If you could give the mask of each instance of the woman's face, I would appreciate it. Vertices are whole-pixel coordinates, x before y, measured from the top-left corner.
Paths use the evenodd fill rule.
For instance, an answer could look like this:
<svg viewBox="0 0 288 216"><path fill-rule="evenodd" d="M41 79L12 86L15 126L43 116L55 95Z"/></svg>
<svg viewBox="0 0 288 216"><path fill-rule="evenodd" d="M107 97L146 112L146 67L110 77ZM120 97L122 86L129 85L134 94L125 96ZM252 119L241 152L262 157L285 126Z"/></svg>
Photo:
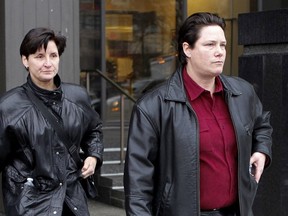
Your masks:
<svg viewBox="0 0 288 216"><path fill-rule="evenodd" d="M49 41L47 45L47 47L46 52L43 46L35 53L34 54L30 54L27 59L25 56L22 56L22 61L25 67L28 68L32 81L38 86L45 89L52 90L54 89L54 81L53 79L58 72L60 58L59 57L58 50L56 45L54 41Z"/></svg>
<svg viewBox="0 0 288 216"><path fill-rule="evenodd" d="M226 40L225 35L223 30L220 26L216 25L206 26L201 29L199 33L199 38L196 42L193 49L188 45L185 47L183 44L184 51L187 57L188 55L187 62L187 66L188 74L190 70L190 72L199 78L211 78L216 76L222 73L225 60L226 56Z"/></svg>

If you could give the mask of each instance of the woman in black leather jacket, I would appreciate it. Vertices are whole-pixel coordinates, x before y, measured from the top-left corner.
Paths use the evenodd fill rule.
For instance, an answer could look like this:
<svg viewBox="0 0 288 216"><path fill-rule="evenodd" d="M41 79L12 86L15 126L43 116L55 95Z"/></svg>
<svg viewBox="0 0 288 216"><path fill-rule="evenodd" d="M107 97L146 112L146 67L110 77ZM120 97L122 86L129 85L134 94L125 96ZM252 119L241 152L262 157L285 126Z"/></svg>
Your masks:
<svg viewBox="0 0 288 216"><path fill-rule="evenodd" d="M225 20L212 13L196 13L186 19L179 31L178 40L178 54L181 65L171 77L165 83L149 92L137 101L132 112L128 138L124 177L126 214L130 216L209 216L253 216L252 207L258 184L263 171L271 163L272 128L269 122L270 113L263 111L262 105L251 84L237 77L229 77L221 74L226 56L226 39L224 34Z"/></svg>
<svg viewBox="0 0 288 216"><path fill-rule="evenodd" d="M29 31L23 40L20 49L20 53L23 64L28 72L27 82L21 86L15 88L5 93L0 100L0 161L3 178L3 195L5 211L7 216L40 215L67 215L88 216L89 214L86 195L80 183L80 179L89 177L94 174L95 169L102 165L103 144L102 123L97 113L91 108L89 97L85 89L77 85L61 82L58 72L60 57L66 47L66 38L61 35L56 35L52 30L45 28L36 28ZM71 144L76 146L76 155L78 156L81 147L87 157L81 166L72 158L59 135L27 95L29 89L48 109L62 126Z"/></svg>

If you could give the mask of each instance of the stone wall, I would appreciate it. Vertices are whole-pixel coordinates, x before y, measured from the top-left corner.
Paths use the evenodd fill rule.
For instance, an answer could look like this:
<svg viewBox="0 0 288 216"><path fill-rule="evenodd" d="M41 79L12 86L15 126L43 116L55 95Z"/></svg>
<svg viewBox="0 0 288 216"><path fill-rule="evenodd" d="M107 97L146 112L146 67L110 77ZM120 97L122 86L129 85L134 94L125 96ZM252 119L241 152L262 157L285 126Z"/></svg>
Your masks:
<svg viewBox="0 0 288 216"><path fill-rule="evenodd" d="M259 96L263 103L264 109L271 111L271 123L273 127L273 155L272 164L270 168L266 170L259 184L258 192L254 204L254 210L255 216L265 216L288 215L288 138L288 49L288 9L242 14L239 15L239 45L244 45L244 50L239 59L239 76L247 80L253 84Z"/></svg>

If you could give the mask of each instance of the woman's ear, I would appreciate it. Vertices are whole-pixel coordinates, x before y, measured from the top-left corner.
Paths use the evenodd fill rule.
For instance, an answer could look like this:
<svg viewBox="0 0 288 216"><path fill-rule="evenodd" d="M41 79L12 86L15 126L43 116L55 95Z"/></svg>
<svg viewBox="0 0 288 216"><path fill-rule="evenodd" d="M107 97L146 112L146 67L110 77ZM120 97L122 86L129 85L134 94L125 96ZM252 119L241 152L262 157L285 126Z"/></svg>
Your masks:
<svg viewBox="0 0 288 216"><path fill-rule="evenodd" d="M186 42L185 41L182 45L183 51L188 58L192 57L191 56L191 49L190 45Z"/></svg>
<svg viewBox="0 0 288 216"><path fill-rule="evenodd" d="M22 58L22 62L24 66L26 69L27 71L29 67L29 65L28 60L26 56L22 55L21 60Z"/></svg>

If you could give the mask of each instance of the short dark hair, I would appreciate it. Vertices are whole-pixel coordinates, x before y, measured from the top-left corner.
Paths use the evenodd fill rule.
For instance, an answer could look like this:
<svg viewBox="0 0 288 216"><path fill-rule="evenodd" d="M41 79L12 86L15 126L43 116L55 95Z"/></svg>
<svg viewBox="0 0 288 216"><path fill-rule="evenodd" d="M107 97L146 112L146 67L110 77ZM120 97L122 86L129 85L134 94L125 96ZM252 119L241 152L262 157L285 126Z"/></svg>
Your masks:
<svg viewBox="0 0 288 216"><path fill-rule="evenodd" d="M183 66L187 64L186 56L183 50L182 43L186 42L193 48L196 42L199 38L199 33L202 28L206 26L216 25L220 26L224 31L226 26L224 19L215 14L207 12L201 12L190 15L187 19L186 19L180 28L178 32L178 58L180 62Z"/></svg>
<svg viewBox="0 0 288 216"><path fill-rule="evenodd" d="M61 56L65 49L66 45L66 37L60 34L55 34L54 31L48 28L38 27L40 28L34 28L29 31L25 36L21 44L20 49L20 55L26 57L27 59L29 55L35 53L44 46L45 51L47 49L47 45L49 41L54 41L56 45L58 50L59 56Z"/></svg>

